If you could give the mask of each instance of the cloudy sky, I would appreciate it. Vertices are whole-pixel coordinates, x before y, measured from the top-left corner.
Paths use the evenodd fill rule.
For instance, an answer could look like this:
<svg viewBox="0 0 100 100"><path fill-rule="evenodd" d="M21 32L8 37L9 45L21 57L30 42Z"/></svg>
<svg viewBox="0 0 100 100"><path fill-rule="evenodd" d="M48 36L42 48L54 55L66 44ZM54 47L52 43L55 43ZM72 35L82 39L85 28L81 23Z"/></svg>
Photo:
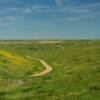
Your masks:
<svg viewBox="0 0 100 100"><path fill-rule="evenodd" d="M100 38L100 0L0 0L0 39L60 39L87 38Z"/></svg>

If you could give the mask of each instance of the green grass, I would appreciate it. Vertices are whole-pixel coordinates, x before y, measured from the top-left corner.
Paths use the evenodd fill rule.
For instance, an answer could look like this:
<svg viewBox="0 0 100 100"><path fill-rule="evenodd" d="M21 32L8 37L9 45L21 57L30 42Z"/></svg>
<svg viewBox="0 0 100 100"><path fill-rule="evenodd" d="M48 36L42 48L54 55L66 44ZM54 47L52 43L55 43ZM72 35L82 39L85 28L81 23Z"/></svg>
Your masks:
<svg viewBox="0 0 100 100"><path fill-rule="evenodd" d="M8 60L2 55L0 55L0 100L100 100L100 41L98 40L92 40L90 41L86 40L80 41L82 40L76 41L72 40L74 41L63 41L62 43L50 44L38 44L34 42L32 42L29 44L0 44L0 50L5 50L3 51L9 52L15 56L23 57L24 58L28 61L28 65L26 64L20 65L16 65L12 64L12 62ZM42 77L31 77L32 74L43 70L43 66L38 62L34 60L30 59L29 59L25 56L28 56L36 58L40 58L44 60L53 67L53 71L47 75Z"/></svg>

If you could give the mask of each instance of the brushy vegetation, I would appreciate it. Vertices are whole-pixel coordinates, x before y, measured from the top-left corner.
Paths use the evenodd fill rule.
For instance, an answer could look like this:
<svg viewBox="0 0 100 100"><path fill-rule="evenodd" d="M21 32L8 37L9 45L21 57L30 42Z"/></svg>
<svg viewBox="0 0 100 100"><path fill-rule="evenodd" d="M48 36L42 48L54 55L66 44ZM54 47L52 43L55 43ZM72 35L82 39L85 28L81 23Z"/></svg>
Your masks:
<svg viewBox="0 0 100 100"><path fill-rule="evenodd" d="M90 41L86 40L76 41L72 40L74 41L62 41L62 43L58 43L46 44L48 43L41 44L34 42L31 41L30 44L9 44L11 43L5 44L0 44L0 100L100 100L100 41L98 40L92 40ZM42 77L31 77L32 74L43 70L43 66L38 62L34 60L26 58L28 57L26 56L43 59L44 60L53 67L54 70L50 73L49 74Z"/></svg>

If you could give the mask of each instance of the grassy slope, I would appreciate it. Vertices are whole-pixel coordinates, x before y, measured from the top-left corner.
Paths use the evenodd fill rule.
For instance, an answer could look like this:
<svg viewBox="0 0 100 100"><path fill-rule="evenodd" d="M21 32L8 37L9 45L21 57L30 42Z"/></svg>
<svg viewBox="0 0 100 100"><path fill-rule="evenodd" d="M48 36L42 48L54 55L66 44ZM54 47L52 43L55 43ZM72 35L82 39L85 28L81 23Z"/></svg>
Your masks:
<svg viewBox="0 0 100 100"><path fill-rule="evenodd" d="M41 65L37 62L32 60L26 59L30 62L29 66L23 65L24 66L11 65L11 61L10 64L5 58L4 64L0 66L0 100L100 100L100 95L99 97L100 91L100 41L66 41L61 44L34 44L36 43L28 44L17 44L19 45L9 44L0 44L1 49L11 53L25 58L27 55L33 57L40 58L46 61L51 65L53 66L54 70L46 76L42 77L30 77L31 74L43 69ZM15 69L13 70L11 72L11 69Z"/></svg>

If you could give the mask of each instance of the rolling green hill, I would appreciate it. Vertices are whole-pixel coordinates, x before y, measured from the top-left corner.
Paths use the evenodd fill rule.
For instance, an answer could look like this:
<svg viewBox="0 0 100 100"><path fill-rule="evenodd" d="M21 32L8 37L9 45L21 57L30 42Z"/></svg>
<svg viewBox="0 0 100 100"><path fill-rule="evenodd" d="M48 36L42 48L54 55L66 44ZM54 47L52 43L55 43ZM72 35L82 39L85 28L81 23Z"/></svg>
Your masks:
<svg viewBox="0 0 100 100"><path fill-rule="evenodd" d="M19 42L13 41L9 42L9 41L4 42L0 41L0 100L100 100L100 41L98 40L76 40L78 41L72 40L73 41L69 40L70 41L50 42L30 41L29 42L25 41L20 43L20 40ZM52 66L53 70L53 71L43 76L39 77L34 77L30 75L37 73L38 73L44 70L44 68L41 64L41 63L35 60L27 58L27 56L33 58L41 59L45 61Z"/></svg>

